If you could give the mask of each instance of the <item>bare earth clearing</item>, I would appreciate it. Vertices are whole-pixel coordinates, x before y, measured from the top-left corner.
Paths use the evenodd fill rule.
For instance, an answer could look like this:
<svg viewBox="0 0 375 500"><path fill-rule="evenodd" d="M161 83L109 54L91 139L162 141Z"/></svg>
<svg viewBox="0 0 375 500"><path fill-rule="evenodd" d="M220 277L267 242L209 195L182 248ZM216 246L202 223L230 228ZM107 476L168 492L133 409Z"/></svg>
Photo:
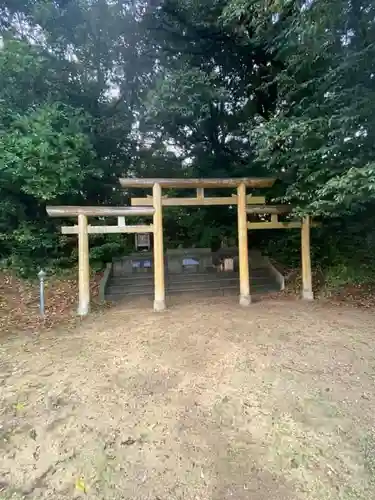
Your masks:
<svg viewBox="0 0 375 500"><path fill-rule="evenodd" d="M69 499L82 496L89 499L190 500L292 500L375 499L375 351L374 346L375 316L359 310L308 305L288 300L266 300L245 309L239 307L234 298L185 303L180 299L164 314L153 314L149 305L120 307L95 314L76 328L1 339L0 349L0 498Z"/></svg>

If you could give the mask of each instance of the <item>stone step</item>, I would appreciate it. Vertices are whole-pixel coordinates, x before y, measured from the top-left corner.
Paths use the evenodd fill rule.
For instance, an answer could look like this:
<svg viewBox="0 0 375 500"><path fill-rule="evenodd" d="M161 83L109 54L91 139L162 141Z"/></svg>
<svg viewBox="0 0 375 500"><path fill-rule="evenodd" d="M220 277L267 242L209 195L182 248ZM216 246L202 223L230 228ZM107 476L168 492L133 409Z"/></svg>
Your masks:
<svg viewBox="0 0 375 500"><path fill-rule="evenodd" d="M178 283L171 286L166 285L166 295L173 295L177 293L197 293L210 291L214 294L221 295L227 291L239 292L239 286L238 282L231 282L231 283L223 285L219 283L214 288L211 283L202 283L198 284L194 283ZM114 296L118 297L134 295L153 295L154 291L154 286L134 286L127 288L112 285L107 288L106 297ZM280 288L273 281L261 284L251 284L251 293L264 293L268 291L276 291Z"/></svg>
<svg viewBox="0 0 375 500"><path fill-rule="evenodd" d="M127 283L132 283L136 282L143 283L153 282L154 280L154 274L155 273L152 272L148 273L138 273L130 274L128 273L112 275L110 279L116 281L116 282Z"/></svg>
<svg viewBox="0 0 375 500"><path fill-rule="evenodd" d="M173 291L173 293L166 291L166 297L185 294L209 297L215 297L229 295L239 295L239 290L236 286L232 288L213 289L209 288L201 289L182 289ZM140 291L123 294L125 293L118 294L114 293L106 294L106 300L112 302L139 297L146 297L153 298L153 292L145 293ZM277 292L279 289L275 287L259 287L255 289L253 287L250 294L253 296L262 295L268 293Z"/></svg>
<svg viewBox="0 0 375 500"><path fill-rule="evenodd" d="M227 294L239 294L239 273L234 271L222 272L212 271L203 272L166 273L165 278L166 296L185 293L192 294L197 294L209 296L219 296ZM152 272L141 272L132 274L119 274L111 277L108 283L106 294L106 300L119 300L124 297L138 296L147 296L152 297L154 293L154 276ZM252 294L263 293L279 290L279 286L269 272L268 268L259 268L250 270L250 285Z"/></svg>
<svg viewBox="0 0 375 500"><path fill-rule="evenodd" d="M232 281L234 282L226 283L225 285L218 283L216 287L213 287L211 283L202 283L198 285L194 283L180 283L169 286L166 288L167 292L174 293L180 291L190 291L192 292L200 290L205 290L212 289L213 291L218 290L227 290L231 289L239 291L239 283L236 281ZM271 282L260 284L251 284L251 289L255 291L273 288L278 288L275 284Z"/></svg>
<svg viewBox="0 0 375 500"><path fill-rule="evenodd" d="M239 286L239 278L230 278L232 279L220 280L217 279L196 281L194 280L175 280L165 279L165 287L172 289L185 286L190 287L210 287L214 288L219 287L225 287L234 285ZM115 280L110 280L106 288L113 288L127 290L138 288L147 289L154 289L154 282L145 282L141 283L136 281L126 283ZM274 280L267 278L263 278L265 279L250 280L250 286L263 286L269 284L273 284L277 285Z"/></svg>
<svg viewBox="0 0 375 500"><path fill-rule="evenodd" d="M216 290L210 288L194 290L186 289L176 290L171 293L166 290L166 297L171 297L171 296L187 294L188 295L193 295L209 297L216 297L228 295L239 295L239 289L235 287L231 288L227 288L215 289ZM126 294L106 294L106 300L114 302L128 299L140 297L144 297L153 298L153 292L147 293L139 291ZM256 288L257 289L252 288L251 293L252 296L256 296L261 295L268 293L277 292L279 289L275 287L260 287Z"/></svg>
<svg viewBox="0 0 375 500"><path fill-rule="evenodd" d="M182 287L197 287L201 286L206 287L214 287L239 286L239 276L218 277L206 276L205 279L187 279L184 277L174 277L168 276L165 280L165 287L171 289ZM154 280L144 281L140 281L136 280L126 281L119 280L116 278L110 280L108 284L108 288L114 288L124 290L129 290L137 288L148 289L153 289L154 285ZM265 277L251 278L250 281L251 286L274 284L276 285L275 281L269 276L263 276Z"/></svg>
<svg viewBox="0 0 375 500"><path fill-rule="evenodd" d="M235 272L208 272L204 273L192 272L186 272L184 273L165 273L166 280L173 281L203 281L216 279L218 280L239 279L239 273ZM110 278L118 283L135 283L133 282L145 283L154 281L154 277L153 273L137 273L133 274L118 274ZM273 279L268 270L263 268L263 269L252 270L249 274L251 279L254 280Z"/></svg>

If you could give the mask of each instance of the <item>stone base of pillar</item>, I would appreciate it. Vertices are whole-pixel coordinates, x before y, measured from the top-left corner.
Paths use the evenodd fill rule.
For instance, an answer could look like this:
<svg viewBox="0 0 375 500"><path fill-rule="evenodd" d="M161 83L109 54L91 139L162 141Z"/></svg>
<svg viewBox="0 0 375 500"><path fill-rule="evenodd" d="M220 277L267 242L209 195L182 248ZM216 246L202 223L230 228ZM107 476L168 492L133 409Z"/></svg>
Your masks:
<svg viewBox="0 0 375 500"><path fill-rule="evenodd" d="M302 294L302 298L303 300L312 301L314 300L314 295L312 291L303 290Z"/></svg>
<svg viewBox="0 0 375 500"><path fill-rule="evenodd" d="M165 310L166 308L165 300L154 300L154 311L157 312L161 312Z"/></svg>
<svg viewBox="0 0 375 500"><path fill-rule="evenodd" d="M240 305L245 307L250 305L251 303L251 296L249 295L246 296L240 295L239 302Z"/></svg>

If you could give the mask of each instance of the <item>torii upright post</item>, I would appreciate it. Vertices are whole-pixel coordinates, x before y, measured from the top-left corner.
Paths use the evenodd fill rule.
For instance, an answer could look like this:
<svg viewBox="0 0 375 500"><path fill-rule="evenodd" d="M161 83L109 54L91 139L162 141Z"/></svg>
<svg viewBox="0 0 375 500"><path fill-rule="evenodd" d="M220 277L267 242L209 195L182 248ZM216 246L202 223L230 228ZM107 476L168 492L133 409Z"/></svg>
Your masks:
<svg viewBox="0 0 375 500"><path fill-rule="evenodd" d="M238 236L239 258L240 289L240 305L244 306L248 306L251 302L250 290L249 273L248 245L246 199L246 187L245 183L241 183L237 188L238 218Z"/></svg>
<svg viewBox="0 0 375 500"><path fill-rule="evenodd" d="M302 219L301 232L301 250L302 272L302 298L306 300L314 300L312 285L311 263L310 246L310 216L306 216Z"/></svg>
<svg viewBox="0 0 375 500"><path fill-rule="evenodd" d="M90 278L89 263L89 250L88 233L87 216L83 214L78 214L78 244L79 284L78 282L79 290L79 294L78 315L85 316L89 313L90 295L90 287L89 282Z"/></svg>
<svg viewBox="0 0 375 500"><path fill-rule="evenodd" d="M162 192L160 183L155 183L153 187L153 196L154 214L153 218L154 234L154 294L154 310L158 312L165 310L165 297L164 262L163 239L163 225L162 202Z"/></svg>

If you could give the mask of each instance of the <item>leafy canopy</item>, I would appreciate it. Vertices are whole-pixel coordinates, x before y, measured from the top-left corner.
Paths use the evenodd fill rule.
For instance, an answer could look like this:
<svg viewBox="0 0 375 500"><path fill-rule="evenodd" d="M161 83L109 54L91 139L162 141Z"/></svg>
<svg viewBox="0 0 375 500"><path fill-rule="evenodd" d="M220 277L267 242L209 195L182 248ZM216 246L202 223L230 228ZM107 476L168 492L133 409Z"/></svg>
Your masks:
<svg viewBox="0 0 375 500"><path fill-rule="evenodd" d="M300 2L289 0L207 0L203 2L184 0L133 1L129 0L5 0L0 7L0 135L0 254L5 260L34 263L48 257L60 263L75 260L75 244L58 235L58 223L45 217L45 202L76 204L116 204L128 201L117 185L119 175L164 176L199 176L274 175L281 181L265 195L270 199L294 202L297 212L333 217L339 241L344 226L366 252L370 247L375 187L374 153L375 107L375 51L374 4L369 0L312 0ZM226 210L201 210L197 213L181 210L173 216L166 215L166 231L169 245L205 244L233 234L235 215ZM100 260L125 251L132 241L116 236L109 240L100 237L92 240L92 254ZM336 259L326 245L330 225L326 222L318 247L317 259ZM280 248L279 239L287 237L272 235L269 248ZM253 236L255 244L264 244L262 235Z"/></svg>

